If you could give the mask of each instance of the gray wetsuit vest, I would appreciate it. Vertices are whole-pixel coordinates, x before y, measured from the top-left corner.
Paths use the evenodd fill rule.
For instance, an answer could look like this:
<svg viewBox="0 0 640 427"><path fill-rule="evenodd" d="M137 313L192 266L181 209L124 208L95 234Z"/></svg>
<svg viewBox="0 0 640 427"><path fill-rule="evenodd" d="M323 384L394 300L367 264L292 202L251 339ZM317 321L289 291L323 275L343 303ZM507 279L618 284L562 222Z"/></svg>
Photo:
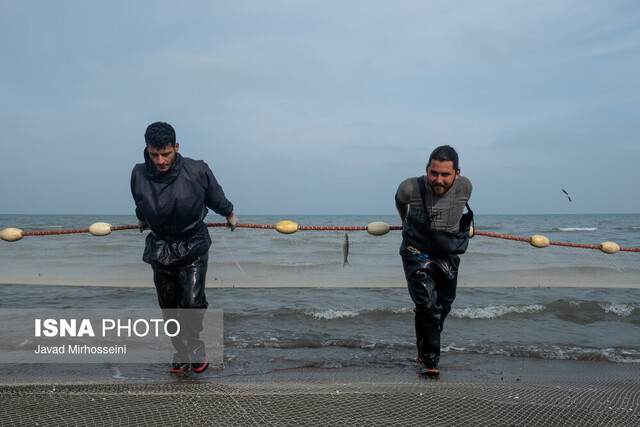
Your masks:
<svg viewBox="0 0 640 427"><path fill-rule="evenodd" d="M473 220L473 213L469 208L467 203L470 197L472 189L471 182L465 177L461 176L455 180L449 191L440 197L434 194L428 184L426 176L407 179L401 183L396 194L396 202L409 205L409 210L403 229L403 246L412 246L431 257L440 258L445 258L451 255L464 253L467 249L469 237L469 229ZM464 213L465 205L468 212Z"/></svg>

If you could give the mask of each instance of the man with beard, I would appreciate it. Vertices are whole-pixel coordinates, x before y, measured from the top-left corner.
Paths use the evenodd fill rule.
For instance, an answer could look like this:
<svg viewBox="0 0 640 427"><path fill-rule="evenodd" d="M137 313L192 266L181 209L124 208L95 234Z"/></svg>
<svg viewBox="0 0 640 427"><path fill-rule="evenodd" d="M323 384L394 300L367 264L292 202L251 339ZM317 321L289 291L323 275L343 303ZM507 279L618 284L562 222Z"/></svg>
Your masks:
<svg viewBox="0 0 640 427"><path fill-rule="evenodd" d="M205 282L208 263L208 252L211 242L208 230L203 221L209 209L225 217L231 230L235 230L238 220L233 211L233 206L226 196L206 162L183 157L178 153L179 147L173 127L167 123L157 122L148 126L145 133L144 163L135 165L131 178L131 191L135 202L140 231L148 228L152 231L146 238L143 260L151 265L159 304L165 317L169 311L175 311L180 318L180 334L171 339L175 350L171 373L185 373L189 367L196 373L205 372L209 363L204 343L200 338L204 314L208 306L205 294Z"/></svg>
<svg viewBox="0 0 640 427"><path fill-rule="evenodd" d="M472 189L471 181L460 175L457 152L449 145L437 147L431 154L426 170L426 176L408 178L401 183L395 196L396 207L403 222L403 239L400 251L409 292L415 306L415 325L420 373L430 376L439 376L440 337L444 321L450 310L456 294L457 278L460 259L458 255L465 252L468 245L473 214L467 205ZM468 212L464 213L465 205Z"/></svg>

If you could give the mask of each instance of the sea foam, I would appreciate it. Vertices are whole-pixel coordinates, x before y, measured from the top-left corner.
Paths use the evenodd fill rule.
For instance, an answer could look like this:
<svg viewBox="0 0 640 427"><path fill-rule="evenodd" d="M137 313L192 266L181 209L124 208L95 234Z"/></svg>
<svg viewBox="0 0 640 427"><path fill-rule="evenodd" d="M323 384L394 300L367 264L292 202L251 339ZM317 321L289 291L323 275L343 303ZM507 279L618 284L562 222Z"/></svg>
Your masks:
<svg viewBox="0 0 640 427"><path fill-rule="evenodd" d="M533 304L531 305L492 305L481 307L454 308L451 313L451 315L457 318L480 319L491 319L501 317L511 313L536 313L542 311L545 307L540 304Z"/></svg>
<svg viewBox="0 0 640 427"><path fill-rule="evenodd" d="M314 318L321 320L333 320L343 318L352 318L357 316L360 314L357 310L339 309L328 309L322 311L310 313Z"/></svg>

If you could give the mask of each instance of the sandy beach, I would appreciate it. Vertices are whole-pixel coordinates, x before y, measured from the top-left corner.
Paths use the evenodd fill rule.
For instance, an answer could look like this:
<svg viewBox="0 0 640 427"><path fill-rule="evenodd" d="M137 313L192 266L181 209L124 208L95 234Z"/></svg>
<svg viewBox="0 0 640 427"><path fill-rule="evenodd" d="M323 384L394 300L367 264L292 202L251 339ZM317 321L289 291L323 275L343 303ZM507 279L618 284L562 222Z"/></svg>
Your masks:
<svg viewBox="0 0 640 427"><path fill-rule="evenodd" d="M0 409L0 425L11 425L333 425L485 425L564 426L602 425L631 426L640 423L640 371L636 365L605 362L542 360L459 354L448 356L442 365L442 376L436 380L422 378L412 369L391 366L384 368L295 369L250 376L226 375L224 369L214 367L201 375L170 376L162 366L130 365L46 365L12 366L0 382L0 392L3 404Z"/></svg>

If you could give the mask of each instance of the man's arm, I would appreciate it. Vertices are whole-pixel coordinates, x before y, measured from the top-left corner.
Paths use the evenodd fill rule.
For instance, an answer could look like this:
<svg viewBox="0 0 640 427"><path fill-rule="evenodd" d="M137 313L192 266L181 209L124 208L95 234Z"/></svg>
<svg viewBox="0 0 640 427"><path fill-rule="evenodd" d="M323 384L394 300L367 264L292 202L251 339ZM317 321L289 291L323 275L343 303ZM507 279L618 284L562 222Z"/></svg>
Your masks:
<svg viewBox="0 0 640 427"><path fill-rule="evenodd" d="M203 161L206 182L205 189L205 206L211 209L218 214L224 216L231 231L234 231L239 221L237 217L234 213L234 209L233 205L226 197L222 188L218 183L213 173L206 163Z"/></svg>
<svg viewBox="0 0 640 427"><path fill-rule="evenodd" d="M408 203L406 203L409 199L406 193L407 192L406 188L410 181L410 179L405 179L399 186L396 192L395 196L395 200L396 208L403 224L407 217L408 213Z"/></svg>
<svg viewBox="0 0 640 427"><path fill-rule="evenodd" d="M201 162L204 166L202 169L206 180L202 183L205 189L205 206L211 209L218 214L225 217L231 217L234 211L233 205L226 197L222 188L217 181L211 170L205 162Z"/></svg>
<svg viewBox="0 0 640 427"><path fill-rule="evenodd" d="M135 213L138 220L138 227L141 234L144 230L149 228L146 222L142 213L136 203ZM136 193L135 189L136 185L136 171L134 166L134 168L131 175L130 184L131 193L135 203L136 201Z"/></svg>
<svg viewBox="0 0 640 427"><path fill-rule="evenodd" d="M406 204L401 203L396 200L396 207L401 219L401 220L404 225L404 222L407 216L408 212L408 205Z"/></svg>

